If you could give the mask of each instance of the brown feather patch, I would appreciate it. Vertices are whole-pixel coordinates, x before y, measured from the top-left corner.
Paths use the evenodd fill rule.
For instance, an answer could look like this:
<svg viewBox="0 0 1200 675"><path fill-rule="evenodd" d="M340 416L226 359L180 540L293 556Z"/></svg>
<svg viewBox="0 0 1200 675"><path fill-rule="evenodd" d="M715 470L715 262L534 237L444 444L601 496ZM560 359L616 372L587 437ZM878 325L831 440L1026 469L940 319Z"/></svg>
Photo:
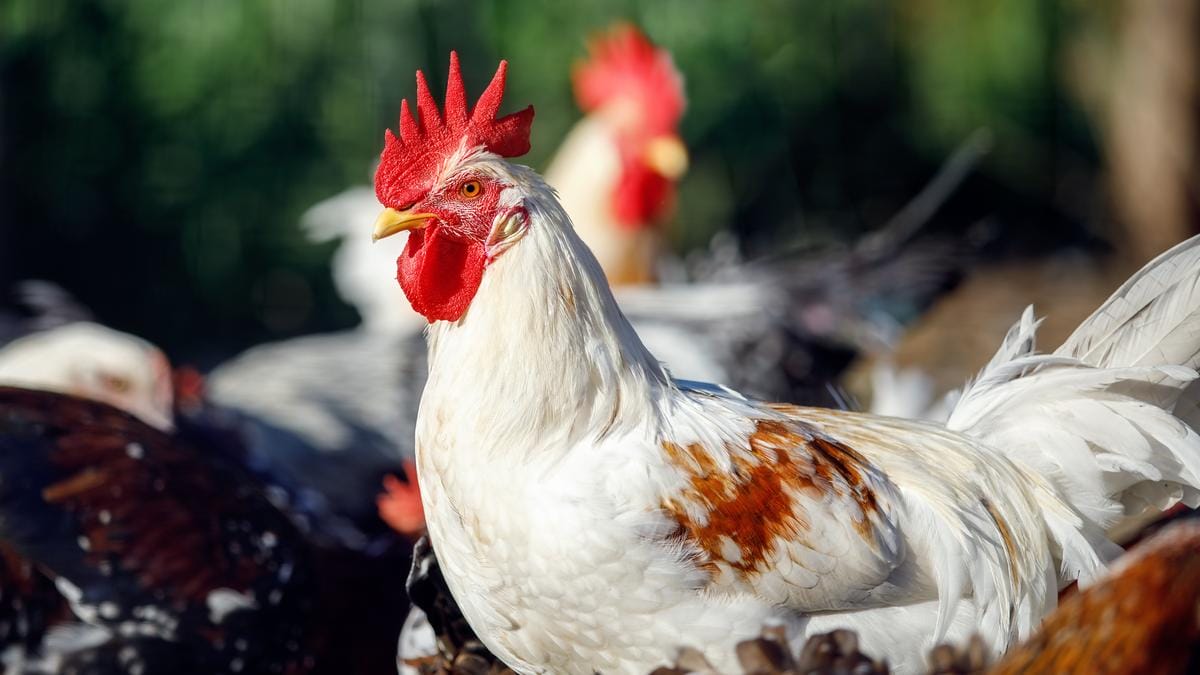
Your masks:
<svg viewBox="0 0 1200 675"><path fill-rule="evenodd" d="M866 477L871 465L858 453L843 443L810 434L806 428L786 421L759 419L747 440L748 447L728 447L732 471L719 466L712 452L698 444L683 446L667 440L661 443L669 463L687 475L688 485L678 496L665 500L662 507L677 524L679 536L692 543L702 556L699 565L715 577L720 568L718 562L726 563L743 580L757 573L775 549L788 542L803 543L812 523L802 501L818 502L830 498L850 498L860 511L852 523L860 536L874 544L871 520L881 507Z"/></svg>

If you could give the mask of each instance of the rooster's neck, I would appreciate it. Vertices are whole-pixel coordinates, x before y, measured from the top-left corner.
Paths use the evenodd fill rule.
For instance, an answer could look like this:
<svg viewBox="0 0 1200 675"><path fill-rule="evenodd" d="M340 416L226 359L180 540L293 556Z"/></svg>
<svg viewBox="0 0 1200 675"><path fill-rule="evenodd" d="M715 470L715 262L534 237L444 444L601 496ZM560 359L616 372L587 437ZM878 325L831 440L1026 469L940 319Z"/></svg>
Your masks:
<svg viewBox="0 0 1200 675"><path fill-rule="evenodd" d="M662 392L671 386L663 368L644 346L618 308L597 261L575 232L554 194L536 174L520 167L509 167L513 189L530 216L527 234L489 266L469 310L458 322L436 322L429 331L430 375L422 402L421 417L438 425L453 425L451 433L503 453L565 451L581 442L642 422L657 409Z"/></svg>

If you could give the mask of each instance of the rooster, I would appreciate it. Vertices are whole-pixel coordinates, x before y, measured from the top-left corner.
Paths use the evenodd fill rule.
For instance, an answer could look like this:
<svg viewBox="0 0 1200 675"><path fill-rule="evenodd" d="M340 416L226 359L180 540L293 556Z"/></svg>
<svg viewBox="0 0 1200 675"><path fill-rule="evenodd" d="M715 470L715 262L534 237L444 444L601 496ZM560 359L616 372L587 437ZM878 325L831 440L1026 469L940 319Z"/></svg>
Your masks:
<svg viewBox="0 0 1200 675"><path fill-rule="evenodd" d="M1051 355L1034 352L1037 323L1027 311L977 380L962 393L946 425L752 400L719 386L676 381L644 346L618 307L595 258L580 239L553 192L535 171L506 161L528 151L533 108L498 117L506 74L504 61L473 109L468 109L457 58L452 52L443 111L418 73L416 115L403 102L398 136L388 131L375 181L384 209L373 230L376 240L408 231L396 278L414 308L428 320L429 371L416 426L416 460L429 533L447 583L471 626L488 648L519 673L644 672L667 663L679 646L697 648L721 671L735 669L734 645L757 635L765 622L782 623L793 640L843 627L857 631L866 652L888 656L899 673L920 671L928 646L979 632L994 655L1031 633L1070 581L1089 582L1119 551L1103 530L1126 512L1200 498L1200 436L1175 414L1200 362L1200 238L1183 243L1138 273Z"/></svg>
<svg viewBox="0 0 1200 675"><path fill-rule="evenodd" d="M632 24L619 24L589 44L590 58L576 65L572 75L576 100L585 115L567 135L545 173L548 183L555 188L564 207L570 213L580 235L589 244L612 285L635 285L655 281L655 268L663 252L663 225L673 206L675 185L688 167L688 154L677 132L686 105L682 79L668 52L655 46Z"/></svg>

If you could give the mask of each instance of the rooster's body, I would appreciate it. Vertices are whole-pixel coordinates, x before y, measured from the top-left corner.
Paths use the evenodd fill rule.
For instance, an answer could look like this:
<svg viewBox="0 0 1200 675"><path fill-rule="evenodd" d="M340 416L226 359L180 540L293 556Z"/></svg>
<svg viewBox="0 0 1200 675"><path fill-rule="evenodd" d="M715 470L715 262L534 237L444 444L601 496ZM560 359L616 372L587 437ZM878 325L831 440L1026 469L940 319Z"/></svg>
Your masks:
<svg viewBox="0 0 1200 675"><path fill-rule="evenodd" d="M376 236L412 230L399 264L399 280L414 307L429 319L429 374L417 422L417 463L430 536L450 589L482 642L520 673L641 673L670 661L679 646L698 647L719 669L733 669L735 644L758 635L764 622L784 623L792 640L842 627L858 631L867 652L888 656L899 673L919 670L926 647L978 631L996 654L1032 631L1070 581L1088 581L1117 550L1102 531L1127 510L1194 500L1200 480L1200 437L1173 413L1200 357L1199 240L1180 246L1135 278L1054 355L1033 354L1034 321L1026 315L977 382L963 394L947 425L756 402L719 387L675 382L643 345L617 306L595 259L579 239L553 193L534 172L502 160L526 152L532 109L494 120L503 86L503 68L468 117L456 60L452 59L446 111L441 114L419 78L420 125L405 107L399 137L389 136L375 185L386 210L377 223Z"/></svg>

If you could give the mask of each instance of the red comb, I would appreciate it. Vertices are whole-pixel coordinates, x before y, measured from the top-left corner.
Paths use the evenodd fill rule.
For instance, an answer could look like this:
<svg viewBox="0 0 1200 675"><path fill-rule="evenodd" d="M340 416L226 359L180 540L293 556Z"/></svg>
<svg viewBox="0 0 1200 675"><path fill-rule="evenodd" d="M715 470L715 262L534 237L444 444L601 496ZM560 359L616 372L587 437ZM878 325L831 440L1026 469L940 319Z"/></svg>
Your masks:
<svg viewBox="0 0 1200 675"><path fill-rule="evenodd" d="M572 75L577 103L586 113L622 97L627 97L638 106L644 131L649 134L674 132L682 116L685 106L683 80L667 50L656 47L637 27L627 23L621 23L589 42L590 60L576 65Z"/></svg>
<svg viewBox="0 0 1200 675"><path fill-rule="evenodd" d="M401 105L399 138L388 129L375 180L377 197L384 205L400 209L407 208L431 188L444 161L464 144L469 148L480 147L503 157L516 157L529 152L531 126L534 113L532 106L500 118L496 118L504 92L507 62L502 60L491 82L469 115L457 54L452 50L443 111L439 111L421 71L416 72L418 120L412 113L405 99Z"/></svg>

